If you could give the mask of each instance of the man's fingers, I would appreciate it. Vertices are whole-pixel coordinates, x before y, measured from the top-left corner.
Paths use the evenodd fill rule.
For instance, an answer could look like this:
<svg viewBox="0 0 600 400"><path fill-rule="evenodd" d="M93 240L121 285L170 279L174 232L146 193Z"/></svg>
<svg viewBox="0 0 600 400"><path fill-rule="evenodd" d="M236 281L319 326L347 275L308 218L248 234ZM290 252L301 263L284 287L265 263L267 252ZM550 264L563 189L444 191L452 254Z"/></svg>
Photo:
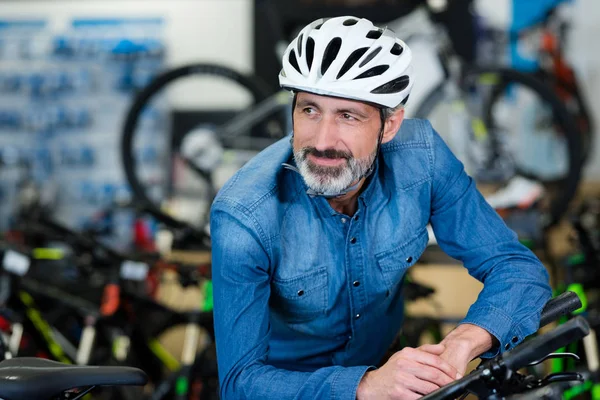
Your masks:
<svg viewBox="0 0 600 400"><path fill-rule="evenodd" d="M417 393L421 395L425 395L430 393L440 388L439 386L430 382L420 379L415 376L407 375L405 379L403 379L405 387L409 389L413 392Z"/></svg>
<svg viewBox="0 0 600 400"><path fill-rule="evenodd" d="M455 380L449 376L445 373L436 368L421 364L413 370L411 371L415 376L424 381L426 381L439 387L452 383Z"/></svg>
<svg viewBox="0 0 600 400"><path fill-rule="evenodd" d="M458 372L453 366L443 359L437 355L432 354L418 349L410 348L406 348L400 352L402 358L407 358L432 367L436 368L444 373L453 380L457 379Z"/></svg>
<svg viewBox="0 0 600 400"><path fill-rule="evenodd" d="M441 344L425 344L418 347L417 350L421 350L429 353L437 355L441 355L445 350L445 346Z"/></svg>

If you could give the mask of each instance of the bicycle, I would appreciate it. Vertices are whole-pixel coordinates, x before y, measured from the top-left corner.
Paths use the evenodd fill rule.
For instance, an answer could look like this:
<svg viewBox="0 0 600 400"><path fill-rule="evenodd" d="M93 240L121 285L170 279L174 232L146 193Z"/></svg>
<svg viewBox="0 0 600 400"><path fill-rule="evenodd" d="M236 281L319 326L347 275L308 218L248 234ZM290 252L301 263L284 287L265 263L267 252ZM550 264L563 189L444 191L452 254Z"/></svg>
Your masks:
<svg viewBox="0 0 600 400"><path fill-rule="evenodd" d="M146 266L144 271L139 271L144 265L112 250L90 238L79 235L51 221L41 219L37 224L45 226L44 233L48 241L60 239L73 243L80 258L92 255L92 260L87 260L84 266L93 265L96 274L104 277L99 285L97 275L95 289L84 282L82 293L92 298L85 300L68 292L68 287L56 287L48 281L43 282L25 274L12 274L13 288L8 304L19 317L20 327L12 332L26 332L32 337L36 348L41 349L49 356L66 363L94 363L124 365L135 365L146 371L155 388L152 394L144 395L138 391L134 393L127 388L110 390L110 398L121 399L147 398L154 400L170 398L186 399L194 392L209 399L216 390L216 362L213 347L209 346L203 352L196 354L200 338L199 329L203 327L212 339L212 314L210 310L202 309L186 312L176 312L131 289L131 283L136 284L148 274L151 264L155 270L170 269L179 271L186 285L197 284L201 276L196 266L187 267L155 262ZM170 327L186 324L182 362L176 360L161 346L156 338ZM81 326L82 334L78 345L68 345L67 332L63 332L61 341L56 340L56 328L63 317L73 318L74 310L75 324ZM51 321L46 320L48 302L61 305ZM19 255L32 263L28 269L35 270L36 259L20 250ZM103 293L102 302L98 301L98 295L90 295L90 291ZM202 383L202 388L195 389L191 384L197 381ZM43 302L46 309L41 311L36 300ZM21 338L11 338L11 342L19 343ZM28 226L39 233L41 227ZM129 270L129 276L123 276L124 270ZM69 353L68 347L77 349Z"/></svg>
<svg viewBox="0 0 600 400"><path fill-rule="evenodd" d="M167 226L184 231L182 235L195 236L202 243L209 243L208 235L204 229L208 222L208 209L216 192L214 187L212 174L215 166L209 163L204 165L196 161L212 150L209 146L217 146L217 152L223 152L223 148L240 149L256 153L284 136L285 129L278 120L270 117L289 105L289 95L285 92L269 95L263 83L225 66L213 64L197 63L174 68L156 76L154 80L137 94L127 114L123 128L121 143L121 157L127 181L130 185L139 208L148 213ZM200 135L208 136L190 155L183 154L180 150L184 137L171 138L172 152L170 157L174 164L180 163L191 169L204 183L204 189L195 195L194 200L204 207L198 221L185 221L174 218L165 211L152 196L139 177L136 168L134 141L136 131L141 123L141 118L149 102L169 85L176 81L191 76L209 78L215 80L220 79L240 87L249 93L255 106L249 110L239 113L232 119L225 122L235 111L216 114L217 123L225 123L216 128L214 122L199 124L209 129L200 131ZM173 189L173 183L169 182L162 182L166 193ZM192 123L186 128L199 130L197 124ZM270 123L276 127L271 129L263 128ZM162 184L153 181L152 186ZM168 166L170 172L174 167ZM182 136L190 132L186 131Z"/></svg>
<svg viewBox="0 0 600 400"><path fill-rule="evenodd" d="M463 398L469 393L474 394L482 399L518 399L521 394L529 395L537 389L561 382L583 381L583 376L576 372L571 372L552 374L540 379L533 375L519 373L519 370L525 367L535 365L552 358L579 358L575 355L570 353L551 353L554 351L586 336L589 332L589 325L582 317L578 316L547 333L538 336L521 344L513 349L492 359L482 362L475 370L461 378L423 397L422 400L445 400L454 399L458 397ZM540 322L541 327L580 307L581 303L575 293L569 292L549 301L543 311Z"/></svg>
<svg viewBox="0 0 600 400"><path fill-rule="evenodd" d="M148 380L147 376L141 369L125 366L76 366L40 358L30 357L24 357L14 358L9 349L10 345L5 342L4 335L0 335L0 398L7 400L22 400L34 398L38 399L45 398L51 400L75 400L82 399L96 388L100 386L144 386Z"/></svg>
<svg viewBox="0 0 600 400"><path fill-rule="evenodd" d="M437 55L444 79L427 94L414 113L414 117L430 119L453 151L465 164L467 170L479 183L508 184L516 176L543 183L547 195L541 205L543 209L539 218L542 230L554 226L563 216L576 192L581 176L583 147L582 134L572 115L552 88L531 74L507 67L493 65L489 63L471 63L457 55L454 49L455 45L443 33L440 40L440 29L436 27L434 32L424 36L418 33L407 32L407 41L420 38L435 39L438 44ZM532 151L539 151L540 145L526 147L516 139L526 130L545 137L556 135L561 139L561 147L552 149L556 168L545 169L531 165Z"/></svg>
<svg viewBox="0 0 600 400"><path fill-rule="evenodd" d="M590 326L590 334L581 343L577 342L571 343L565 350L580 354L584 357L586 365L584 382L565 389L563 399L568 400L581 394L587 392L592 399L600 399L600 376L597 369L600 364L596 331L600 325L599 305L597 296L600 278L597 269L600 252L599 242L598 199L592 198L585 201L574 213L569 219L573 229L571 238L576 248L574 253L555 263L560 267L561 276L556 285L555 293L560 293L566 291L576 292L582 301L582 307L574 313L585 317ZM562 360L558 359L552 361L552 372L558 372L575 369L572 360Z"/></svg>

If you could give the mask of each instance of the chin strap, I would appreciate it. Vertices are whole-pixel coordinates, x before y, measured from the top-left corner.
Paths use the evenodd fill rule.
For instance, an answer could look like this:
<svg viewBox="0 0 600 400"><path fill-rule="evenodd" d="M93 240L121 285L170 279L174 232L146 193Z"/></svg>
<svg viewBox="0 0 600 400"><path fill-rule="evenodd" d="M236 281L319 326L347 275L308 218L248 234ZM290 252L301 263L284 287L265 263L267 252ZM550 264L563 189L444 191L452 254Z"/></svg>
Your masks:
<svg viewBox="0 0 600 400"><path fill-rule="evenodd" d="M385 123L385 117L384 119L383 109L380 109L380 114L382 125L379 134L377 146L376 151L376 155L371 165L368 169L362 176L358 178L356 184L350 186L336 193L332 193L322 192L316 191L310 188L307 190L307 194L312 197L319 196L323 197L327 199L337 198L345 195L357 189L359 185L361 180L369 177L374 171L378 156L383 136ZM287 163L282 163L283 167L286 169L291 170L299 174L301 173L298 168L294 166Z"/></svg>

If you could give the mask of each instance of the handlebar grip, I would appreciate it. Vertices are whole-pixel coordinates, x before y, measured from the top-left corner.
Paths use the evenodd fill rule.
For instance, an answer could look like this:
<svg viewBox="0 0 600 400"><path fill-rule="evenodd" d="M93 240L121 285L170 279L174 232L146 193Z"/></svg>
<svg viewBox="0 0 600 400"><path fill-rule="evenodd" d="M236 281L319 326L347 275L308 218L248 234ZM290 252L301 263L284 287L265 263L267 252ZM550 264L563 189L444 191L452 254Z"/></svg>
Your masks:
<svg viewBox="0 0 600 400"><path fill-rule="evenodd" d="M590 328L586 320L581 317L577 317L559 326L555 329L545 334L538 336L507 353L503 355L503 362L506 367L512 370L517 370L525 366L530 363L540 359L559 348L563 347L586 336L589 332Z"/></svg>
<svg viewBox="0 0 600 400"><path fill-rule="evenodd" d="M541 327L559 319L560 317L578 309L582 306L582 304L577 294L571 291L568 291L548 301L541 313L540 326Z"/></svg>

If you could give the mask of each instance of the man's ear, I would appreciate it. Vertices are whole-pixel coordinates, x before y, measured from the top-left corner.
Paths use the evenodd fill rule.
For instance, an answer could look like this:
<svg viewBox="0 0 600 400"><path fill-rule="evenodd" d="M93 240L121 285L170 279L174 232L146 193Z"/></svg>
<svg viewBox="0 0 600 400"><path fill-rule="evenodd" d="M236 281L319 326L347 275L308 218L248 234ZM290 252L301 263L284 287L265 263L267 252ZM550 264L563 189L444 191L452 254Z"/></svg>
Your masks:
<svg viewBox="0 0 600 400"><path fill-rule="evenodd" d="M400 128L404 118L405 112L404 107L400 107L391 115L385 120L384 127L384 131L382 139L382 143L386 143L392 140L395 136Z"/></svg>

